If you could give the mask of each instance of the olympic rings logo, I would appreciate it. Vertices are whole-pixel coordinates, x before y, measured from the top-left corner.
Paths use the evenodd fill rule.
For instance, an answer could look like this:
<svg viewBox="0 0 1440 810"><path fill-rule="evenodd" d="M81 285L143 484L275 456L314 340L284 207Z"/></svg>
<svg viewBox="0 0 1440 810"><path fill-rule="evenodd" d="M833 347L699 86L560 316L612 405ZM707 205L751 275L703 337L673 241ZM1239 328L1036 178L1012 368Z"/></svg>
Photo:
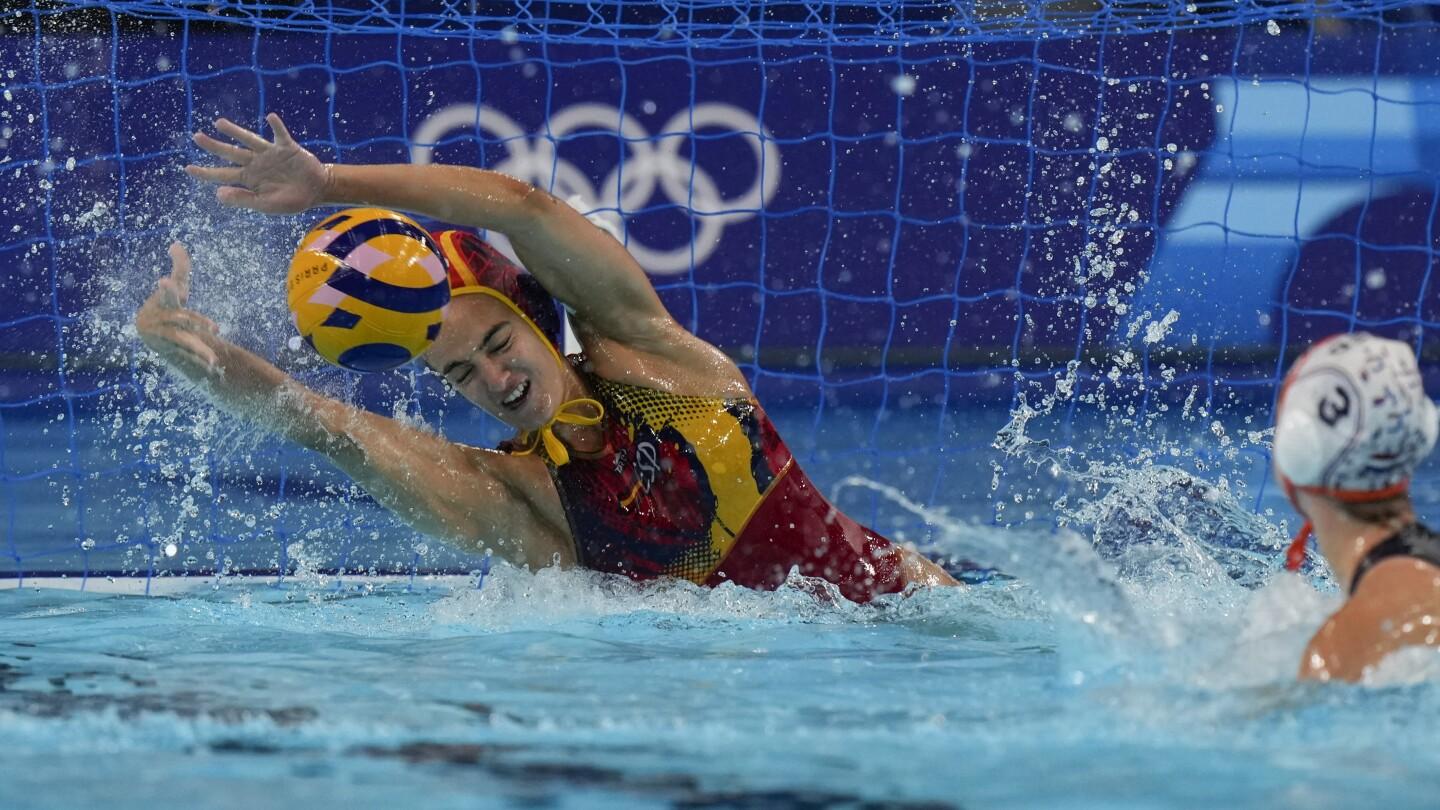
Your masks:
<svg viewBox="0 0 1440 810"><path fill-rule="evenodd" d="M626 246L642 267L654 274L680 274L706 261L718 248L726 226L754 218L774 195L780 183L781 159L779 148L752 114L736 106L720 103L698 104L673 116L657 135L650 135L639 121L609 105L582 102L551 115L545 135L531 138L517 122L493 108L471 104L452 104L428 116L412 135L411 160L417 164L430 164L435 146L451 131L485 133L501 141L507 152L505 160L488 167L549 190L591 217L618 227L617 214L595 210L603 206L625 212L643 210L658 192L696 216L693 240L673 250L654 249L631 237ZM755 176L748 190L734 197L725 197L710 174L678 151L693 133L701 130L726 129L744 138L754 154ZM630 151L596 188L582 170L557 155L556 142L575 132L615 132L618 121L618 136Z"/></svg>

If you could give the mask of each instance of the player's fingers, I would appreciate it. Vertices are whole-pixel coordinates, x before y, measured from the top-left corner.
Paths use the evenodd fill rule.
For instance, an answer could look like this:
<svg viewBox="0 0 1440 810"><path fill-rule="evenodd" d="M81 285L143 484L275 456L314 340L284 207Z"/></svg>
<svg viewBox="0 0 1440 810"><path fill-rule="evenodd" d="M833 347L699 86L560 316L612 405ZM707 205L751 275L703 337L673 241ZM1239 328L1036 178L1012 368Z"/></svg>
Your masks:
<svg viewBox="0 0 1440 810"><path fill-rule="evenodd" d="M196 179L219 184L238 184L242 182L242 169L238 167L206 167L191 164L185 167L185 172Z"/></svg>
<svg viewBox="0 0 1440 810"><path fill-rule="evenodd" d="M257 134L234 123L223 117L217 119L214 123L217 130L229 136L244 146L255 151L263 151L271 146L269 142Z"/></svg>
<svg viewBox="0 0 1440 810"><path fill-rule="evenodd" d="M161 323L166 326L180 332L192 332L200 334L218 334L219 328L215 322L205 316L190 310L178 309L165 316Z"/></svg>
<svg viewBox="0 0 1440 810"><path fill-rule="evenodd" d="M171 279L181 300L182 305L189 295L192 264L187 251L182 243L175 241L170 244L168 251L172 264Z"/></svg>
<svg viewBox="0 0 1440 810"><path fill-rule="evenodd" d="M212 369L216 365L217 356L213 349L201 341L191 337L187 337L179 340L171 341L167 352L178 353L182 361L207 369Z"/></svg>
<svg viewBox="0 0 1440 810"><path fill-rule="evenodd" d="M173 279L167 276L158 281L150 300L162 309L176 309L183 305L183 301Z"/></svg>
<svg viewBox="0 0 1440 810"><path fill-rule="evenodd" d="M179 325L188 331L203 334L217 335L220 327L211 319L197 312L190 310L183 310L181 320Z"/></svg>
<svg viewBox="0 0 1440 810"><path fill-rule="evenodd" d="M295 141L278 114L272 112L266 116L266 120L274 133L276 146L287 146L294 145Z"/></svg>
<svg viewBox="0 0 1440 810"><path fill-rule="evenodd" d="M217 140L202 132L195 132L192 137L193 142L205 151L215 156L241 166L248 165L253 158L253 151Z"/></svg>

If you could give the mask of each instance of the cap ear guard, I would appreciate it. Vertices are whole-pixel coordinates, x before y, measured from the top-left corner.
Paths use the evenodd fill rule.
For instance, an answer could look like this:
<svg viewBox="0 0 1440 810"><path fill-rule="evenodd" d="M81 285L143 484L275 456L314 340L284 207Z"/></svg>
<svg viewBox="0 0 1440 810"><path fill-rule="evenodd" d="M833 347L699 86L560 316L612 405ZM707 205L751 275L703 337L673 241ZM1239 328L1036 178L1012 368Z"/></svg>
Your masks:
<svg viewBox="0 0 1440 810"><path fill-rule="evenodd" d="M1277 473L1287 485L1293 487L1293 480L1309 481L1318 480L1323 471L1323 463L1314 449L1315 435L1318 429L1317 421L1313 417L1297 408L1282 409L1275 428L1272 450L1272 457Z"/></svg>
<svg viewBox="0 0 1440 810"><path fill-rule="evenodd" d="M1422 446L1418 453L1422 459L1432 453L1437 443L1437 437L1440 437L1440 408L1426 395L1422 395L1422 402L1420 408L1423 414L1420 421L1421 426L1425 431Z"/></svg>
<svg viewBox="0 0 1440 810"><path fill-rule="evenodd" d="M539 281L528 273L517 273L514 279L514 299L519 309L529 317L553 346L560 347L562 338L563 324L555 300Z"/></svg>

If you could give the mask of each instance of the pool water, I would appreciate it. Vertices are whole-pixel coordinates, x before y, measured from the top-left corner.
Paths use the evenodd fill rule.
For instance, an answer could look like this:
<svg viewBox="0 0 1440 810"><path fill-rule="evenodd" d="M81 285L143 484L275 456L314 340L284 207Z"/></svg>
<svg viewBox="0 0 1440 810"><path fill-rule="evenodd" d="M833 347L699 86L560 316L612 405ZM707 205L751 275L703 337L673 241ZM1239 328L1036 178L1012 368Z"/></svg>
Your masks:
<svg viewBox="0 0 1440 810"><path fill-rule="evenodd" d="M1440 781L1440 658L1428 652L1391 661L1368 687L1298 685L1293 678L1299 651L1334 597L1289 574L1253 591L1230 581L1163 575L1123 579L1076 534L955 525L982 546L1004 540L1057 568L1049 575L889 597L866 607L843 602L815 583L797 580L773 594L666 582L640 585L583 571L528 572L497 565L483 583L418 580L409 588L317 577L273 585L223 579L178 597L133 597L30 588L0 592L0 792L7 808L106 807L404 806L709 807L1432 807Z"/></svg>
<svg viewBox="0 0 1440 810"><path fill-rule="evenodd" d="M1434 807L1440 777L1440 655L1425 650L1394 657L1363 686L1296 684L1300 650L1338 598L1323 572L1279 573L1286 510L1273 491L1256 498L1265 473L1259 439L1218 440L1246 435L1243 408L1195 423L1147 424L1140 448L1105 443L1115 426L1101 418L1058 424L1054 414L1023 409L906 412L776 416L809 471L844 509L939 556L978 561L1006 572L982 585L890 596L865 607L842 601L824 584L798 579L771 593L666 582L642 585L585 571L523 571L496 563L486 576L372 578L325 575L325 563L364 556L350 547L356 526L335 516L368 509L363 502L309 503L313 520L293 524L320 564L288 566L281 581L162 569L151 597L105 594L127 583L93 576L84 592L28 586L0 591L0 808L337 806L770 807ZM274 518L264 492L239 489L223 480L226 509ZM41 537L44 512L21 511L14 549L44 551L25 532ZM261 535L220 547L224 554L272 555L278 537ZM44 442L7 423L11 462ZM216 466L273 463L257 450L214 453ZM1422 514L1434 509L1432 464L1416 478ZM181 525L203 570L204 524ZM176 512L177 498L153 496L130 507ZM381 534L371 547L409 547L409 535ZM91 500L126 497L123 474ZM949 423L932 453L914 449Z"/></svg>

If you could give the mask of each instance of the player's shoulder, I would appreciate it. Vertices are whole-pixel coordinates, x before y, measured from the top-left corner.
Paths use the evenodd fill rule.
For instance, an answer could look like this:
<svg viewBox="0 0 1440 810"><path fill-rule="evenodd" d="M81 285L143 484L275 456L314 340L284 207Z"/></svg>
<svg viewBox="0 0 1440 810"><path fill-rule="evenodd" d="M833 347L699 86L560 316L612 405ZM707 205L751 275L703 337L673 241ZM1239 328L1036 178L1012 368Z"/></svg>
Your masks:
<svg viewBox="0 0 1440 810"><path fill-rule="evenodd" d="M1431 561L1409 556L1394 556L1380 561L1370 568L1342 610L1351 621L1421 621L1428 626L1431 622L1440 630L1440 567Z"/></svg>
<svg viewBox="0 0 1440 810"><path fill-rule="evenodd" d="M1352 679L1368 667L1379 663L1385 656L1406 646L1440 644L1440 568L1413 558L1392 558L1378 564L1368 572L1355 593L1325 622L1307 647L1302 666L1310 670L1352 674Z"/></svg>

